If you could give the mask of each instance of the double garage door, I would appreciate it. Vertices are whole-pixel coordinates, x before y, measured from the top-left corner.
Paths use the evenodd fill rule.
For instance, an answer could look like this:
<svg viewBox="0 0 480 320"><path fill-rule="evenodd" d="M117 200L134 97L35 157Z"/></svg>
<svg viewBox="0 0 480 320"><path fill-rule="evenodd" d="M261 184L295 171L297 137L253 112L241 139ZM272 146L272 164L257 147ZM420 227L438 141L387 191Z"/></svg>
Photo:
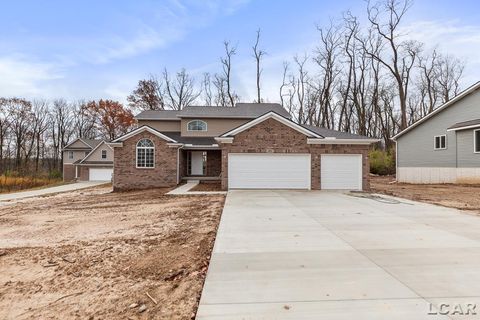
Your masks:
<svg viewBox="0 0 480 320"><path fill-rule="evenodd" d="M228 173L229 189L311 189L311 154L305 154L252 153L250 153L252 154L229 154L228 159ZM321 155L321 189L342 190L362 190L362 160L361 155Z"/></svg>

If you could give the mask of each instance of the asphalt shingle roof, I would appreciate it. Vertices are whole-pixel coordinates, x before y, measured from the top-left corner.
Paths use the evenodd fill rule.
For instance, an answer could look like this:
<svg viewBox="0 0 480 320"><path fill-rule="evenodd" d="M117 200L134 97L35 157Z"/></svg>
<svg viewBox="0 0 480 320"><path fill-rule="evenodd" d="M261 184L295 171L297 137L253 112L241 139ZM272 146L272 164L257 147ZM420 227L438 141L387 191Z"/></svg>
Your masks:
<svg viewBox="0 0 480 320"><path fill-rule="evenodd" d="M455 129L472 126L479 125L480 125L480 119L473 119L475 120L471 120L457 123L449 127L448 129Z"/></svg>
<svg viewBox="0 0 480 320"><path fill-rule="evenodd" d="M309 125L302 125L302 127L306 128L324 137L334 137L338 139L373 139L371 138L366 136L349 133L320 127Z"/></svg>
<svg viewBox="0 0 480 320"><path fill-rule="evenodd" d="M136 120L172 120L179 119L183 117L189 118L193 117L206 118L244 118L246 119L255 118L271 111L273 111L287 118L291 118L290 114L280 104L272 103L237 103L235 107L200 106L189 106L179 111L165 110L148 110L142 112L136 116Z"/></svg>

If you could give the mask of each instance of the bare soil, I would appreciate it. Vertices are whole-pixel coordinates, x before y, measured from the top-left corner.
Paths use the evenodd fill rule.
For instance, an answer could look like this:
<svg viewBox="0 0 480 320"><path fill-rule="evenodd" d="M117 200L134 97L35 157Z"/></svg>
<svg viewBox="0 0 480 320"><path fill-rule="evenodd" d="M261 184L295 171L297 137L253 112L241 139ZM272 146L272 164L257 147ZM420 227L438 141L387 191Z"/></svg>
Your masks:
<svg viewBox="0 0 480 320"><path fill-rule="evenodd" d="M404 198L412 200L430 203L465 210L480 211L480 185L445 184L432 184L428 185L420 184L416 184L396 183L394 176L371 176L371 187L373 192L385 194Z"/></svg>
<svg viewBox="0 0 480 320"><path fill-rule="evenodd" d="M192 191L223 191L221 187L221 183L219 182L200 182L200 183L191 189L189 190Z"/></svg>
<svg viewBox="0 0 480 320"><path fill-rule="evenodd" d="M223 195L199 196L168 196L164 194L167 190L159 189L120 193L111 193L109 187L102 186L40 198L34 198L0 206L0 319L190 319L194 317L201 292L224 200Z"/></svg>

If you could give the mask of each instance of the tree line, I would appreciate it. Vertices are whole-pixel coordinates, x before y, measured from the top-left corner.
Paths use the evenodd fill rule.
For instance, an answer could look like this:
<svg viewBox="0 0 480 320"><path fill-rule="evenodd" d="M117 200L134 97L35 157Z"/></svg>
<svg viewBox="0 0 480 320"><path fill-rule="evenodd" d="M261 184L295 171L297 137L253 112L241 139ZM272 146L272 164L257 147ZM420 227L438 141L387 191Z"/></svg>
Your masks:
<svg viewBox="0 0 480 320"><path fill-rule="evenodd" d="M362 26L358 17L347 11L340 18L332 20L328 26L318 28L319 42L314 50L294 56L291 61L285 61L277 98L298 123L308 124L381 138L386 149L392 146L392 136L458 94L465 63L453 56L443 54L436 49L427 50L423 43L410 39L408 34L402 34L402 23L412 5L411 0L385 0L375 3L367 2L365 13L367 24ZM184 68L171 75L166 68L159 77L154 75L140 81L128 99L130 107L138 110L155 109L179 109L194 103L216 106L234 106L235 102L242 100L234 89L232 77L236 47L225 41L223 55L220 59L221 70L214 74L204 73L201 79L195 79ZM262 89L262 61L266 54L260 43L261 33L258 29L252 49L252 61L255 65L256 75L252 82L256 89L255 102L263 102Z"/></svg>
<svg viewBox="0 0 480 320"><path fill-rule="evenodd" d="M430 50L425 49L425 44L410 39L408 34L402 34L402 23L412 5L411 0L383 0L375 3L367 2L364 17L358 17L347 11L326 26L317 26L319 40L314 50L295 55L291 60L283 62L277 99L270 97L272 102L278 101L289 111L296 122L381 138L383 149L391 149L393 135L432 111L458 93L465 63L453 56L443 54L436 49ZM62 148L75 137L113 139L126 132L135 125L132 112L169 109L178 110L193 104L233 107L237 101L244 101L235 89L234 76L237 47L226 40L223 44L223 54L219 61L219 71L215 73L204 73L200 78L192 76L184 69L171 73L166 68L160 73L141 80L127 98L128 106L109 100L88 101L46 100L28 100L20 98L0 98L0 173L14 170L19 172L36 173L42 170L61 172ZM251 46L252 67L256 72L251 85L256 87L253 102L265 102L262 63L268 52L261 47L261 30L257 30ZM360 24L361 19L368 22L364 25Z"/></svg>

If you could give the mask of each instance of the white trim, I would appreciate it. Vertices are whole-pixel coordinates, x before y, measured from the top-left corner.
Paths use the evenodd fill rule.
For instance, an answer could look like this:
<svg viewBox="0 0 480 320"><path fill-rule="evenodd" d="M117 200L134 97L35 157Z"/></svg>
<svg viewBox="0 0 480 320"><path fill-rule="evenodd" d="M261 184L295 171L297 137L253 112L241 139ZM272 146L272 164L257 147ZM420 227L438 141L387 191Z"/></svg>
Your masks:
<svg viewBox="0 0 480 320"><path fill-rule="evenodd" d="M218 142L221 143L229 143L229 144L233 143L234 138L232 137L217 137L213 138Z"/></svg>
<svg viewBox="0 0 480 320"><path fill-rule="evenodd" d="M307 136L312 137L319 138L323 138L322 136L310 130L303 127L288 119L283 117L272 111L267 113L228 132L222 135L221 137L227 137L235 135L248 129L268 119L272 118L293 129Z"/></svg>
<svg viewBox="0 0 480 320"><path fill-rule="evenodd" d="M447 131L456 131L469 129L480 128L480 124L475 124L477 125L472 125L468 126L460 127L455 128L447 129Z"/></svg>
<svg viewBox="0 0 480 320"><path fill-rule="evenodd" d="M443 134L445 135L438 135L434 136L434 151L436 151L447 150L448 148L447 139L447 135ZM441 146L441 137L445 137L445 146L443 149ZM439 138L440 138L440 144L439 142L440 147L438 148L436 148L436 139Z"/></svg>
<svg viewBox="0 0 480 320"><path fill-rule="evenodd" d="M307 138L307 144L341 144L362 145L368 145L374 143L376 143L380 141L380 139L337 139L333 138L333 139L329 137L330 138Z"/></svg>
<svg viewBox="0 0 480 320"><path fill-rule="evenodd" d="M102 144L106 144L109 148L113 150L106 142L107 141L103 140L98 144L97 145L97 146L90 151L89 154L84 157L79 163L83 163L83 161L84 161L92 155L95 150L99 148Z"/></svg>
<svg viewBox="0 0 480 320"><path fill-rule="evenodd" d="M476 90L480 88L480 81L479 81L456 96L436 109L432 112L419 120L413 124L396 134L392 139L395 140L399 137L411 130L422 123L429 119L449 106L455 103Z"/></svg>
<svg viewBox="0 0 480 320"><path fill-rule="evenodd" d="M94 166L109 167L113 167L113 163L94 163L96 164L88 163L79 163L74 166L87 166L85 167ZM109 161L107 162L111 162L113 161Z"/></svg>
<svg viewBox="0 0 480 320"><path fill-rule="evenodd" d="M113 148L118 147L123 147L123 142L118 142L116 143L112 142L108 142L106 143L109 147Z"/></svg>
<svg viewBox="0 0 480 320"><path fill-rule="evenodd" d="M181 143L167 143L167 146L172 148L175 147L180 147L184 145Z"/></svg>
<svg viewBox="0 0 480 320"><path fill-rule="evenodd" d="M194 120L190 120L187 124L187 132L207 132L208 130L208 126L207 122L199 119L192 119ZM194 121L203 122L205 125L205 130L190 130L189 128L189 124L193 122L196 122Z"/></svg>
<svg viewBox="0 0 480 320"><path fill-rule="evenodd" d="M68 160L73 160L74 158L74 151L67 151L68 156L67 157Z"/></svg>
<svg viewBox="0 0 480 320"><path fill-rule="evenodd" d="M480 132L480 129L476 129L478 130L474 130L473 132L474 138L473 136L474 146L474 153L479 154L480 154L480 150L477 151L476 149L477 141L476 143L477 135L477 134L475 133Z"/></svg>
<svg viewBox="0 0 480 320"><path fill-rule="evenodd" d="M135 145L135 160L136 168L139 169L155 169L155 144L151 139L147 138L140 138ZM138 164L138 148L146 150L149 149L153 149L153 166L151 167L139 167ZM143 140L149 140L153 145L153 147L138 147L138 143Z"/></svg>
<svg viewBox="0 0 480 320"><path fill-rule="evenodd" d="M101 152L101 159L107 159L108 156L107 151L106 149L102 149ZM103 152L104 153L105 151L105 158L104 156Z"/></svg>
<svg viewBox="0 0 480 320"><path fill-rule="evenodd" d="M150 127L144 125L144 126L138 128L116 139L111 142L113 143L126 141L125 140L140 133L144 131L147 131L154 135L163 139L169 142L175 143L178 142L174 140L169 137Z"/></svg>

